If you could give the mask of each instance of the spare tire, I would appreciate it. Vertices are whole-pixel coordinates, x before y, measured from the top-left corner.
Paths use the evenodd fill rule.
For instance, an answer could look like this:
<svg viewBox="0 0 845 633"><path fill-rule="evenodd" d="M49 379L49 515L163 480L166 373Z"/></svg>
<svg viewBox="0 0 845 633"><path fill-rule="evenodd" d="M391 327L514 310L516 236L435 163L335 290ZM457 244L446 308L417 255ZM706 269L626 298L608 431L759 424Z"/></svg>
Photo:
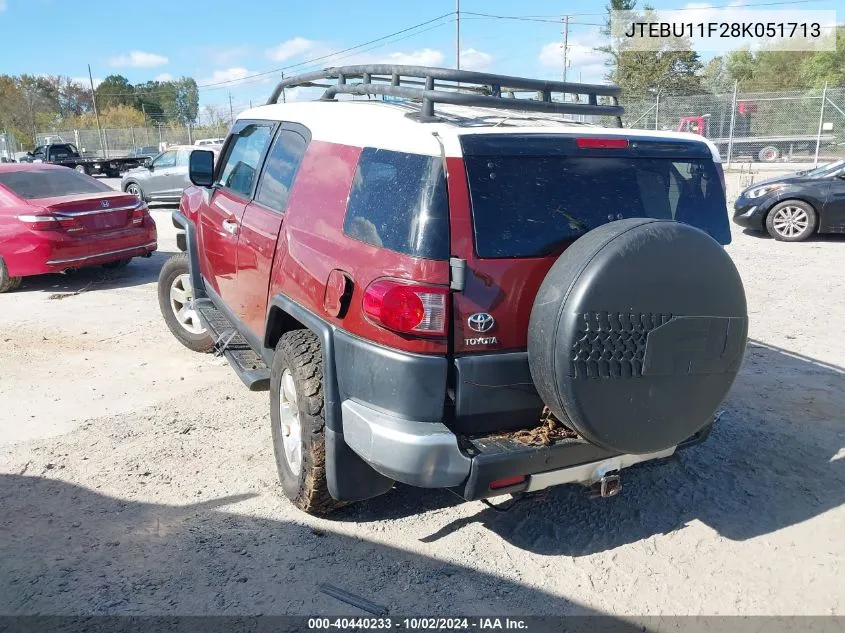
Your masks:
<svg viewBox="0 0 845 633"><path fill-rule="evenodd" d="M724 249L704 231L671 220L625 219L597 227L574 242L551 267L536 296L529 322L528 351L531 374L539 395L557 417L597 446L622 453L648 453L675 446L707 425L731 387L741 364L747 340L748 320L744 290L738 271Z"/></svg>

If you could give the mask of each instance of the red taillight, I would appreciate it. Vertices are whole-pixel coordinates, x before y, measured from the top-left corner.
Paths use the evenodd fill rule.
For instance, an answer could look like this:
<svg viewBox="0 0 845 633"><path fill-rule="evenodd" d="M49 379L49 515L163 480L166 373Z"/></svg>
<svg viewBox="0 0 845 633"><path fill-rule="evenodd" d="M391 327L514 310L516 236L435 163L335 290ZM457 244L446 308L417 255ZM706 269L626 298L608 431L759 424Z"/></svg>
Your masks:
<svg viewBox="0 0 845 633"><path fill-rule="evenodd" d="M526 479L526 476L522 475L515 476L496 480L490 483L489 488L491 490L495 490L507 488L523 483Z"/></svg>
<svg viewBox="0 0 845 633"><path fill-rule="evenodd" d="M576 138L576 146L580 149L626 149L629 145L628 139L622 138L580 137L582 138Z"/></svg>
<svg viewBox="0 0 845 633"><path fill-rule="evenodd" d="M148 214L148 208L146 204L142 203L132 211L131 216L131 222L132 226L139 226L143 223L144 219Z"/></svg>
<svg viewBox="0 0 845 633"><path fill-rule="evenodd" d="M45 214L39 215L19 215L17 219L23 222L32 230L54 230L70 232L77 232L82 231L84 227L79 221L72 217L68 216Z"/></svg>
<svg viewBox="0 0 845 633"><path fill-rule="evenodd" d="M363 310L372 320L389 329L403 333L433 336L446 336L448 287L413 285L406 282L391 280L378 280L369 285L363 296Z"/></svg>

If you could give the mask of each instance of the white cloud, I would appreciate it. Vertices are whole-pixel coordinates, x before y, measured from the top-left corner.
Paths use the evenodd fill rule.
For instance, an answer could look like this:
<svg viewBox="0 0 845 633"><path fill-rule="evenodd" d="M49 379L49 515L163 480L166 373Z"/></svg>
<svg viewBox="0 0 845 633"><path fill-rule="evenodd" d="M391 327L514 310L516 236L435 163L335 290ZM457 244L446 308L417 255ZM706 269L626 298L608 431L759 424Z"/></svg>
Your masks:
<svg viewBox="0 0 845 633"><path fill-rule="evenodd" d="M274 47L267 49L266 53L269 58L275 61L285 61L289 59L303 55L305 53L312 51L319 46L317 42L301 37L297 37L283 42Z"/></svg>
<svg viewBox="0 0 845 633"><path fill-rule="evenodd" d="M599 31L586 32L578 37L569 39L568 60L568 80L575 81L581 80L586 83L601 83L607 70L605 64L606 54L595 50L595 47L601 44L601 36ZM563 57L562 44L559 40L543 45L539 55L539 61L542 65L560 72L563 68Z"/></svg>
<svg viewBox="0 0 845 633"><path fill-rule="evenodd" d="M141 51L131 51L130 53L117 56L109 59L109 65L116 67L127 67L150 68L161 66L166 64L170 61L167 57L153 53Z"/></svg>
<svg viewBox="0 0 845 633"><path fill-rule="evenodd" d="M407 53L401 52L394 52L386 54L383 58L385 62L390 63L406 65L414 65L435 66L442 65L445 59L445 55L440 51L428 48L425 48L420 50Z"/></svg>
<svg viewBox="0 0 845 633"><path fill-rule="evenodd" d="M469 48L461 51L461 69L483 71L488 70L493 60L493 56L473 48Z"/></svg>
<svg viewBox="0 0 845 633"><path fill-rule="evenodd" d="M201 85L215 84L225 82L233 82L232 85L237 85L239 81L257 73L243 67L231 67L231 68L220 70L215 70L211 76L197 81Z"/></svg>
<svg viewBox="0 0 845 633"><path fill-rule="evenodd" d="M168 73L162 73L154 77L155 82L156 81L163 82L172 81L174 78L172 74Z"/></svg>

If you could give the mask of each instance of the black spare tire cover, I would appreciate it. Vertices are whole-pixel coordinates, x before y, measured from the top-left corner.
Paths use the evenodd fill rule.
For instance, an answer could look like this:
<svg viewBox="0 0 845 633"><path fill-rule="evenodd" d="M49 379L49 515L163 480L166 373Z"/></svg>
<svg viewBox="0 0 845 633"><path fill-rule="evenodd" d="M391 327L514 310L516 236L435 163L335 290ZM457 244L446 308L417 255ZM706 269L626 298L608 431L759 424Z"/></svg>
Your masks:
<svg viewBox="0 0 845 633"><path fill-rule="evenodd" d="M531 374L539 394L557 417L597 446L624 453L648 453L675 446L707 425L728 392L741 365L747 339L748 319L744 290L737 269L722 247L704 232L685 224L667 220L625 219L597 227L574 242L551 267L536 296L529 322L528 349Z"/></svg>

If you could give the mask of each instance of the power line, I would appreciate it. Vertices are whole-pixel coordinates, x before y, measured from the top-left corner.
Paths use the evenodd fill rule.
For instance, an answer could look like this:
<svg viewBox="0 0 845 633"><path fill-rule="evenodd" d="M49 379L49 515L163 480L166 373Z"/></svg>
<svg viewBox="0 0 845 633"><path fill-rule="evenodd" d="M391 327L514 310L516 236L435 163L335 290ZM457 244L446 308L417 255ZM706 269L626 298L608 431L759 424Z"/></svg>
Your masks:
<svg viewBox="0 0 845 633"><path fill-rule="evenodd" d="M243 83L244 81L282 72L289 69L296 68L334 57L338 55L352 51L383 41L452 16L456 13L452 11L431 19L363 43L320 56L282 67L257 73L250 74L243 77L204 84L198 84L197 89L207 89L239 83ZM137 96L137 93L104 93L100 96ZM157 94L167 90L153 90L142 94Z"/></svg>

